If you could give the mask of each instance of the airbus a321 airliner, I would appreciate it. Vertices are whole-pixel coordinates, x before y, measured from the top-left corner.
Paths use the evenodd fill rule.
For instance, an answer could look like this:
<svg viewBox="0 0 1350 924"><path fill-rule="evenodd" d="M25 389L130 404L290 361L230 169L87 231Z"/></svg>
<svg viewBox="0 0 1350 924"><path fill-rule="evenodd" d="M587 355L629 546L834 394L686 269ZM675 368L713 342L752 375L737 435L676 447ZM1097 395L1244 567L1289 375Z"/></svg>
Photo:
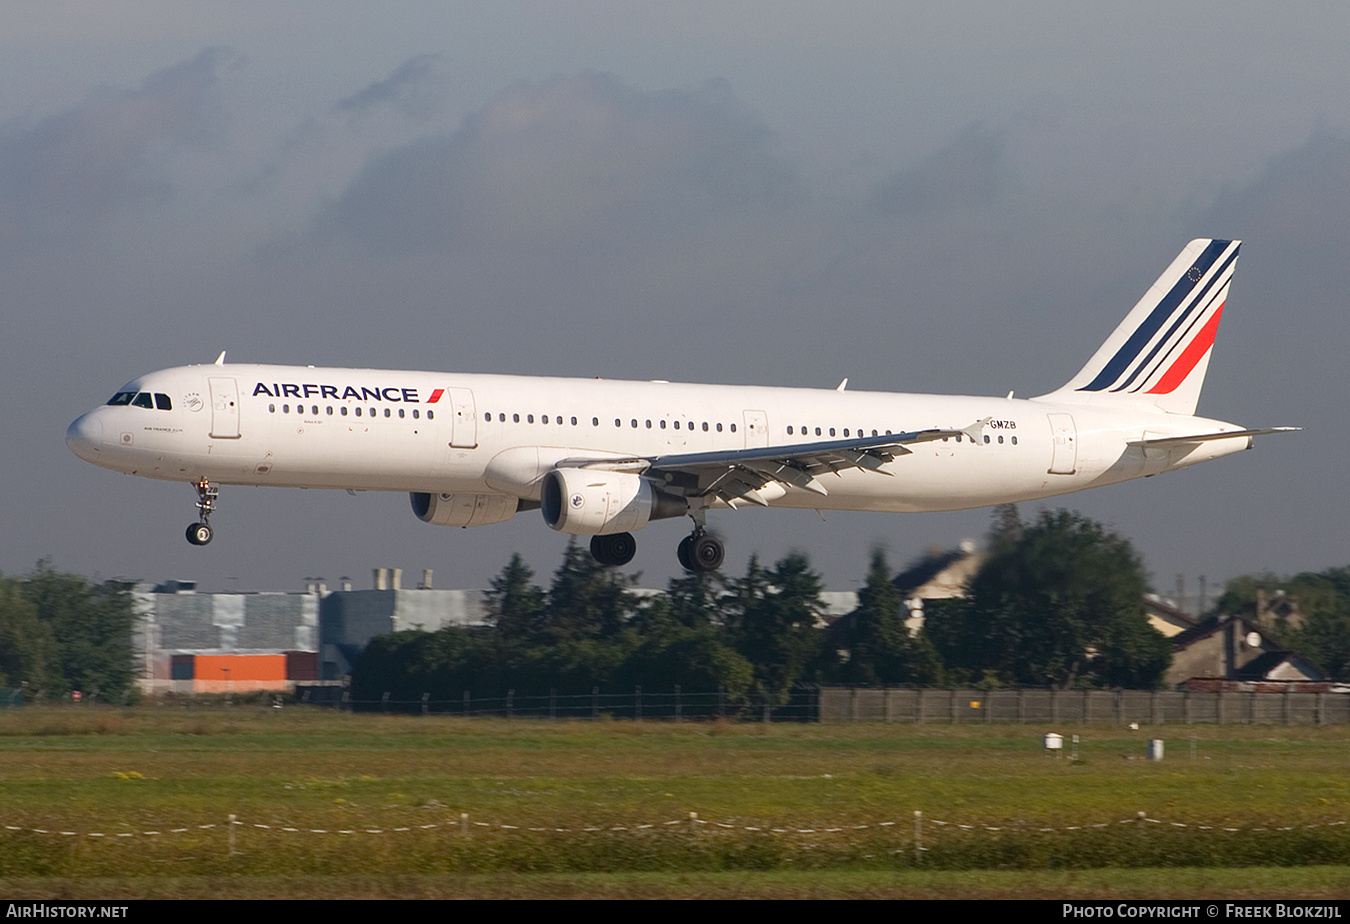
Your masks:
<svg viewBox="0 0 1350 924"><path fill-rule="evenodd" d="M939 511L1031 500L1174 470L1249 448L1254 436L1297 428L1250 429L1194 415L1241 242L1203 239L1190 242L1076 376L1055 392L1029 399L877 393L831 389L736 386L237 364L192 365L141 375L68 427L67 444L78 457L117 472L193 484L200 518L186 529L190 544L209 544L220 484L409 492L414 513L427 524L464 527L490 525L535 508L554 530L590 538L593 557L607 565L625 565L635 554L634 532L656 519L691 517L694 530L678 544L678 560L689 571L712 571L723 562L724 546L706 528L708 511L752 505L823 510Z"/></svg>

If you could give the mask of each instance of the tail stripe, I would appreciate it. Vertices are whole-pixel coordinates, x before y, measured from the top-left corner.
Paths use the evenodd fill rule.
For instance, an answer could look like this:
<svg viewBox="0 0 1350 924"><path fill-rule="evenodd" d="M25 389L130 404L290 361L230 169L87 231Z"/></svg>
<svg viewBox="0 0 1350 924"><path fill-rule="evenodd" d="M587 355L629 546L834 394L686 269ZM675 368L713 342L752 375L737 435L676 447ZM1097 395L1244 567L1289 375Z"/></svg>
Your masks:
<svg viewBox="0 0 1350 924"><path fill-rule="evenodd" d="M1154 387L1149 389L1147 394L1170 394L1187 376L1212 346L1223 310L1224 305L1222 303L1198 334L1188 345L1176 362L1171 366Z"/></svg>
<svg viewBox="0 0 1350 924"><path fill-rule="evenodd" d="M1226 294L1231 272L1230 267L1236 259L1236 250L1219 269L1209 277L1196 295L1178 315L1176 320L1163 337L1159 338L1146 358L1139 364L1125 381L1111 390L1137 392L1147 384L1148 378L1166 363L1175 351L1186 343L1196 325L1200 324L1217 298L1221 306ZM1143 382L1133 388L1128 388L1145 370L1149 370ZM1154 363L1154 357L1165 348L1165 353ZM1177 331L1185 325L1185 330L1177 337ZM1194 310L1204 302L1199 311Z"/></svg>
<svg viewBox="0 0 1350 924"><path fill-rule="evenodd" d="M1077 390L1082 391L1103 391L1116 384L1158 332L1193 293L1198 296L1183 311L1176 323L1180 324L1194 306L1215 281L1229 275L1237 250L1208 280L1199 293L1195 293L1197 283L1208 275L1215 263L1232 242L1215 239L1209 243L1193 265L1192 270L1199 273L1188 271L1173 286L1093 380ZM1157 352L1156 346L1139 368L1146 368ZM1175 324L1160 344L1166 342L1176 328ZM1120 388L1126 387L1133 378L1133 374Z"/></svg>

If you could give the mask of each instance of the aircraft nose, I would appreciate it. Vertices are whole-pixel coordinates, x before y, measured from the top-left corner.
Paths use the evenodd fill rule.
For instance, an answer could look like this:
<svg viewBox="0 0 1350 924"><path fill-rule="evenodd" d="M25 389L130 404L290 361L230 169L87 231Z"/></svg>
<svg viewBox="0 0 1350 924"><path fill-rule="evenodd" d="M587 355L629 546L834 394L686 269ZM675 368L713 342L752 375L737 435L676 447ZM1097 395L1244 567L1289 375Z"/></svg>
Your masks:
<svg viewBox="0 0 1350 924"><path fill-rule="evenodd" d="M102 421L93 411L80 416L69 426L66 436L66 442L71 451L80 458L92 462L96 461L103 439Z"/></svg>

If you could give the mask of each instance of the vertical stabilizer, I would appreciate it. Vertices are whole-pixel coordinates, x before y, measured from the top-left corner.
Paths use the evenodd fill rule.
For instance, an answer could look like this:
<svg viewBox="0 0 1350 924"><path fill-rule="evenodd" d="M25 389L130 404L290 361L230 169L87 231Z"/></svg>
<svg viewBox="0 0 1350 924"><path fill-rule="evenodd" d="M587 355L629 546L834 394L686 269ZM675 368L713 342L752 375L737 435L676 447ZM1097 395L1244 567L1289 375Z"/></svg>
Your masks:
<svg viewBox="0 0 1350 924"><path fill-rule="evenodd" d="M1166 412L1193 416L1238 255L1240 241L1198 239L1189 243L1071 382L1044 398L1064 403L1153 405Z"/></svg>

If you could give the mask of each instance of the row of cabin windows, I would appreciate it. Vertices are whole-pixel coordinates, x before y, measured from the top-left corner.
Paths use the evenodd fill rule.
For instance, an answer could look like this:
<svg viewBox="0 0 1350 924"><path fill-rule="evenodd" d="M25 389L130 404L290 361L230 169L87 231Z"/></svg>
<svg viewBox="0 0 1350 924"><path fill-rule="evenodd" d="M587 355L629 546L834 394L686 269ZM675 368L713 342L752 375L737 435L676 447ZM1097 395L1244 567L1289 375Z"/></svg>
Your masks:
<svg viewBox="0 0 1350 924"><path fill-rule="evenodd" d="M824 428L817 426L814 430L814 435L819 436L827 435L833 437L838 436L837 427ZM862 427L853 432L848 428L843 428L842 436L848 438L856 433L857 438L867 435ZM806 426L802 426L799 430L801 436L810 436L810 429ZM789 436L795 435L796 431L793 426L787 426L786 431ZM878 429L871 429L871 437L880 435ZM891 435L891 430L885 430L886 435Z"/></svg>
<svg viewBox="0 0 1350 924"><path fill-rule="evenodd" d="M700 429L705 432L724 432L724 424L703 421ZM669 424L675 430L686 429L692 431L699 428L693 421L683 422L676 420ZM564 417L542 414L537 419L540 424L548 424L551 420L558 425L564 425ZM516 423L522 422L522 415L518 413L511 413L509 422ZM524 414L524 422L531 424L536 422L536 416L532 414ZM656 421L655 426L660 429L667 429L668 422L663 419ZM497 420L502 423L506 423L509 416L505 413L498 413ZM629 419L629 428L639 428L639 419ZM646 419L642 422L647 430L653 428L654 424L651 419ZM570 416L570 426L579 426L579 421L576 416ZM485 422L490 422L494 419L492 412L484 412ZM624 426L622 418L616 418L613 425L617 428ZM725 427L732 433L737 432L737 427L734 422ZM593 427L600 427L600 418L593 417L591 423Z"/></svg>
<svg viewBox="0 0 1350 924"><path fill-rule="evenodd" d="M1000 434L996 438L997 444L1004 444L1005 440L1004 436ZM984 444L991 444L991 437L988 435L984 435L982 439ZM1011 445L1018 445L1018 436L1010 436ZM955 438L957 442L962 442L962 436L958 434ZM947 442L948 438L944 437L942 442ZM973 441L973 437L970 439Z"/></svg>
<svg viewBox="0 0 1350 924"><path fill-rule="evenodd" d="M378 416L377 409L372 407L365 410L365 415L373 418ZM318 416L320 412L319 405L310 405L310 412L311 416ZM383 411L383 417L388 418L395 416L393 409L386 407ZM347 406L338 406L338 412L339 416L347 416L349 412ZM292 412L292 406L284 403L281 407L281 413L288 414ZM411 419L420 419L420 409L415 408L411 410ZM294 413L305 414L305 406L297 404L294 408ZM401 419L407 415L406 409L398 407L396 416ZM358 406L353 409L354 416L363 417L363 409ZM277 404L268 404L269 413L277 413ZM425 417L429 420L434 420L434 411L428 409ZM334 406L326 406L326 414L331 417L334 413Z"/></svg>
<svg viewBox="0 0 1350 924"><path fill-rule="evenodd" d="M835 437L839 434L837 428L832 427L826 428L814 427L814 435ZM856 434L857 438L867 435L862 427L853 432L848 428L842 428L842 435L845 439ZM807 436L811 434L811 429L803 425L799 431L800 435ZM792 436L797 432L792 425L786 428L787 435ZM992 438L988 435L983 435L984 444L990 444ZM1018 445L1018 438L1013 435L1010 439L1011 445ZM1002 434L996 438L998 444L1002 444L1006 441ZM963 441L963 435L957 434L954 438L958 443ZM870 435L874 437L880 435L877 429L872 429ZM948 442L949 437L943 437L942 442ZM890 435L892 431L886 430L886 435Z"/></svg>
<svg viewBox="0 0 1350 924"><path fill-rule="evenodd" d="M700 428L705 432L723 432L724 428L722 423L711 424L705 421L698 427L692 421L683 423L679 420L673 420L669 425L676 430L684 429L693 430ZM560 416L524 414L524 422L530 424L548 424L551 420L558 425L564 425L564 417ZM835 437L839 435L839 428L832 427L826 428L814 427L814 435ZM798 429L793 426L788 426L786 432L788 436L800 435L805 436L811 435L811 429L804 425ZM855 435L860 438L866 435L865 428L859 428L855 431L850 428L842 428L842 436L846 438ZM514 423L522 423L522 414L512 413L509 420ZM666 419L656 421L656 428L667 429L668 423ZM639 427L639 419L629 418L629 427L635 429ZM502 423L506 423L509 416L505 413L498 413L497 420ZM493 422L493 412L484 412L484 422ZM646 419L642 422L645 429L653 429L653 420ZM571 426L579 426L579 419L572 415L569 419ZM591 422L593 427L600 427L600 419L594 416ZM623 425L622 418L616 418L613 425L620 429ZM736 423L732 423L726 426L733 433L737 431ZM870 434L874 437L880 435L878 429L872 429ZM999 444L1004 443L1004 437L1001 435L996 438ZM986 435L982 440L987 444L991 442L991 438ZM1017 437L1013 436L1011 440L1012 445L1017 445ZM960 443L963 438L960 434L954 438ZM886 429L885 434L890 435L892 431Z"/></svg>
<svg viewBox="0 0 1350 924"><path fill-rule="evenodd" d="M172 404L169 395L162 393L153 393L119 392L106 403L111 406L134 406L148 409L171 410Z"/></svg>

